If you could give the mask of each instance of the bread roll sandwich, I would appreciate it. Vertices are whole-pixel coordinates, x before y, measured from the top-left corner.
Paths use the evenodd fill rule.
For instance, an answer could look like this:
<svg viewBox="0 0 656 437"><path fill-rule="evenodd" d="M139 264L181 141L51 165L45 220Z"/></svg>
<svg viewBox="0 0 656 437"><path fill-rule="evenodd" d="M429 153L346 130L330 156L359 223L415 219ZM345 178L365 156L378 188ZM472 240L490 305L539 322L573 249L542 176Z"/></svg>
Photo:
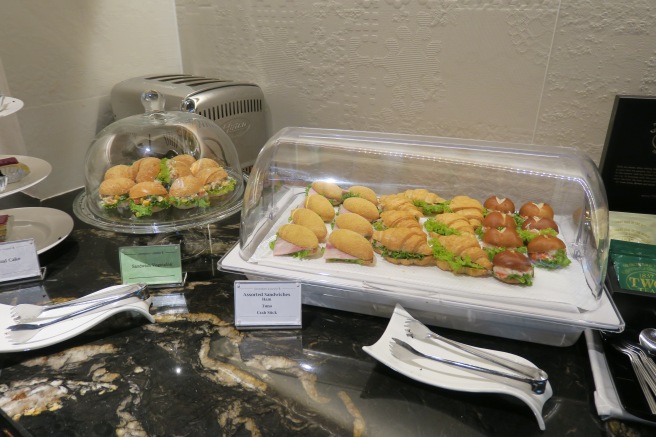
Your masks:
<svg viewBox="0 0 656 437"><path fill-rule="evenodd" d="M463 274L476 277L487 276L492 272L492 263L489 259L486 253L479 245L477 238L472 234L465 234L460 235L452 235L444 236L440 235L430 240L430 243L437 266L441 269L447 271L451 271L456 274Z"/></svg>
<svg viewBox="0 0 656 437"><path fill-rule="evenodd" d="M343 190L339 186L335 184L330 182L320 181L316 181L311 183L307 190L307 195L318 194L325 197L334 206L341 204L342 200Z"/></svg>
<svg viewBox="0 0 656 437"><path fill-rule="evenodd" d="M155 181L157 177L160 172L160 159L153 157L147 157L138 160L133 163L131 167L132 169L133 178L137 183L146 182L150 182Z"/></svg>
<svg viewBox="0 0 656 437"><path fill-rule="evenodd" d="M514 229L516 225L513 215L496 211L490 211L485 217L482 222L482 226L483 230L490 228L509 228Z"/></svg>
<svg viewBox="0 0 656 437"><path fill-rule="evenodd" d="M129 193L131 188L136 184L131 178L121 177L106 179L101 183L98 190L100 198L100 205L103 209L108 210L120 208L128 206Z"/></svg>
<svg viewBox="0 0 656 437"><path fill-rule="evenodd" d="M412 201L414 205L421 209L424 215L433 215L447 212L451 212L449 205L450 202L436 194L425 189L411 189L401 193Z"/></svg>
<svg viewBox="0 0 656 437"><path fill-rule="evenodd" d="M393 210L383 211L380 215L380 219L374 222L374 226L377 230L381 230L398 227L405 228L413 228L422 229L422 226L416 216L409 211Z"/></svg>
<svg viewBox="0 0 656 437"><path fill-rule="evenodd" d="M439 214L427 220L424 224L425 227L431 237L435 237L437 236L432 234L446 235L459 235L463 233L473 234L475 233L475 229L464 216L456 213L446 213L442 214Z"/></svg>
<svg viewBox="0 0 656 437"><path fill-rule="evenodd" d="M558 225L551 219L543 217L528 217L523 222L519 234L526 244L539 235L546 235L557 236L559 231Z"/></svg>
<svg viewBox="0 0 656 437"><path fill-rule="evenodd" d="M129 190L129 204L130 210L134 213L136 217L140 217L149 216L170 206L168 200L168 193L165 187L159 182L150 181L146 182L137 183Z"/></svg>
<svg viewBox="0 0 656 437"><path fill-rule="evenodd" d="M291 256L300 259L311 257L319 253L319 242L315 234L309 229L303 226L295 224L285 224L280 227L276 234L276 238L270 245L273 251L273 256Z"/></svg>
<svg viewBox="0 0 656 437"><path fill-rule="evenodd" d="M528 255L531 261L535 266L548 269L556 269L568 266L571 262L567 256L565 243L557 237L546 235L540 235L531 240L528 244L527 249Z"/></svg>
<svg viewBox="0 0 656 437"><path fill-rule="evenodd" d="M197 178L191 175L187 175L174 180L169 189L169 203L174 207L179 209L204 208L210 206L209 196L204 190L202 182Z"/></svg>
<svg viewBox="0 0 656 437"><path fill-rule="evenodd" d="M367 200L359 197L352 197L345 199L340 208L340 214L349 213L354 213L361 216L370 222L377 220L380 216L378 209L374 204Z"/></svg>
<svg viewBox="0 0 656 437"><path fill-rule="evenodd" d="M391 195L381 196L379 200L381 207L383 211L396 210L403 210L412 213L416 218L423 217L423 212L420 207L415 206L412 200L406 197L402 194L395 194Z"/></svg>
<svg viewBox="0 0 656 437"><path fill-rule="evenodd" d="M115 178L124 178L133 179L132 171L131 166L123 164L119 164L111 167L105 172L104 176L104 180Z"/></svg>
<svg viewBox="0 0 656 437"><path fill-rule="evenodd" d="M514 227L488 228L483 235L482 242L484 247L510 248L514 249L519 248L524 246L523 240L520 237Z"/></svg>
<svg viewBox="0 0 656 437"><path fill-rule="evenodd" d="M327 229L326 225L320 216L312 210L305 208L298 208L292 210L290 218L291 222L306 227L312 231L320 242L324 241L327 235Z"/></svg>
<svg viewBox="0 0 656 437"><path fill-rule="evenodd" d="M357 233L368 239L370 239L373 234L374 229L371 223L361 216L353 213L346 213L340 214L335 218L335 230L342 229L348 229Z"/></svg>
<svg viewBox="0 0 656 437"><path fill-rule="evenodd" d="M306 208L310 209L316 213L321 217L324 222L331 222L335 217L335 210L333 206L327 198L321 195L317 194L312 194L306 197L305 197L303 205Z"/></svg>
<svg viewBox="0 0 656 437"><path fill-rule="evenodd" d="M7 178L7 184L18 182L27 176L31 171L29 167L25 164L18 161L16 157L9 157L0 159L0 176L3 176Z"/></svg>
<svg viewBox="0 0 656 437"><path fill-rule="evenodd" d="M511 199L495 196L491 196L484 201L483 205L487 210L492 211L497 211L508 214L515 214L515 206Z"/></svg>
<svg viewBox="0 0 656 437"><path fill-rule="evenodd" d="M195 176L203 183L205 191L206 191L211 199L219 199L234 191L236 184L236 179L230 176L223 167L211 167L200 170Z"/></svg>
<svg viewBox="0 0 656 437"><path fill-rule="evenodd" d="M357 185L349 187L343 195L343 199L350 197L360 197L365 199L371 202L375 205L378 205L378 196L371 188L364 186Z"/></svg>
<svg viewBox="0 0 656 437"><path fill-rule="evenodd" d="M417 265L422 266L433 265L435 261L432 255L433 253L427 242L426 235L423 231L412 228L391 228L383 231L374 231L372 238L372 244L374 251L380 254L388 261L395 264L408 265Z"/></svg>
<svg viewBox="0 0 656 437"><path fill-rule="evenodd" d="M210 168L221 167L221 165L216 161L210 158L201 158L190 164L190 168L192 175L196 175L200 171L205 168Z"/></svg>
<svg viewBox="0 0 656 437"><path fill-rule="evenodd" d="M552 219L554 218L554 212L551 206L546 203L542 203L528 202L523 204L519 211L519 215L525 218L528 217L534 217L534 216L547 218Z"/></svg>
<svg viewBox="0 0 656 437"><path fill-rule="evenodd" d="M331 232L328 238L324 254L324 259L329 262L341 262L354 263L364 265L372 265L375 259L372 247L368 240L361 235L353 231L346 229L338 229Z"/></svg>
<svg viewBox="0 0 656 437"><path fill-rule="evenodd" d="M158 181L159 180L166 186L170 185L173 181L181 177L191 175L191 171L189 166L185 162L166 158L162 158L160 161L160 170L157 176Z"/></svg>
<svg viewBox="0 0 656 437"><path fill-rule="evenodd" d="M528 286L532 285L534 274L534 267L526 255L512 250L508 250L496 254L492 260L493 268L492 273L495 278L503 282L511 284L519 284Z"/></svg>
<svg viewBox="0 0 656 437"><path fill-rule="evenodd" d="M182 162L186 164L186 165L190 167L195 161L196 163L196 159L194 156L187 154L180 154L182 155L177 155L171 158L172 160Z"/></svg>

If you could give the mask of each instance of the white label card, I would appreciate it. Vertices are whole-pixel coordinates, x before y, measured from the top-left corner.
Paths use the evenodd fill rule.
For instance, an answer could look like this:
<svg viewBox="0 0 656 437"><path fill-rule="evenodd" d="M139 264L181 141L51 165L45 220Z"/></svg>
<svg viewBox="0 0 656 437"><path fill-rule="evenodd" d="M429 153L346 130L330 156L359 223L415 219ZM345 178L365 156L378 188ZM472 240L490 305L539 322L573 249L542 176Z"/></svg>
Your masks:
<svg viewBox="0 0 656 437"><path fill-rule="evenodd" d="M41 277L40 266L35 244L33 239L27 239L1 243L0 246L0 281L8 281L29 278Z"/></svg>
<svg viewBox="0 0 656 437"><path fill-rule="evenodd" d="M235 326L244 328L249 327L265 328L300 327L302 322L301 284L297 282L267 281L235 281L234 286L235 308Z"/></svg>

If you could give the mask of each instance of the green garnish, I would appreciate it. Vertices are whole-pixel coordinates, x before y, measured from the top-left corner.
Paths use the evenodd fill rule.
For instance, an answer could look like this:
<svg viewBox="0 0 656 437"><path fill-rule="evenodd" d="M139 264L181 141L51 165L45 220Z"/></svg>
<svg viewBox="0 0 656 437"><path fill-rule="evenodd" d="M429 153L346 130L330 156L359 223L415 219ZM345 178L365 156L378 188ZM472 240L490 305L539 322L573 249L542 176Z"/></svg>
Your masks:
<svg viewBox="0 0 656 437"><path fill-rule="evenodd" d="M557 269L562 267L566 267L571 264L571 260L567 257L565 249L558 249L552 259L544 259L534 262L536 267L545 268L551 270Z"/></svg>
<svg viewBox="0 0 656 437"><path fill-rule="evenodd" d="M446 236L451 235L461 235L461 232L451 227L432 218L426 221L424 225L427 231L435 233Z"/></svg>
<svg viewBox="0 0 656 437"><path fill-rule="evenodd" d="M446 201L442 203L434 204L430 204L426 202L419 200L413 200L413 204L418 207L422 209L422 210L425 215L433 215L452 212L448 205L449 205L450 201Z"/></svg>
<svg viewBox="0 0 656 437"><path fill-rule="evenodd" d="M454 272L460 272L463 268L470 267L468 268L484 269L484 267L476 263L472 262L468 256L462 257L457 256L452 252L448 250L436 239L431 239L427 242L432 248L434 257L439 260L446 261Z"/></svg>
<svg viewBox="0 0 656 437"><path fill-rule="evenodd" d="M375 250L379 250L381 255L384 257L395 259L423 259L426 255L404 251L393 251L388 249L383 245L373 240L372 245Z"/></svg>

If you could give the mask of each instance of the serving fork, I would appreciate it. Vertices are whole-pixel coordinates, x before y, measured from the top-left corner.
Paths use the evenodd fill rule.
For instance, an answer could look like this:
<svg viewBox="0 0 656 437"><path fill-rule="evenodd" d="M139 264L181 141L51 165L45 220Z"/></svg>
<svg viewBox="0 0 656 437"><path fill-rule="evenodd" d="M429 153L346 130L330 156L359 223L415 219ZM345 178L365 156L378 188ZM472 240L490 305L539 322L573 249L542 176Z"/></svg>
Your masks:
<svg viewBox="0 0 656 437"><path fill-rule="evenodd" d="M418 357L426 358L440 363L482 373L509 379L528 384L533 392L537 394L542 394L545 392L547 381L535 379L529 377L512 374L463 362L448 359L434 355L425 353L418 350L408 343L397 338L392 338L390 345L390 350L393 356L402 361L406 362Z"/></svg>
<svg viewBox="0 0 656 437"><path fill-rule="evenodd" d="M613 344L612 346L617 350L629 358L632 367L647 403L652 414L656 414L656 381L651 376L645 364L641 360L639 354L634 351L630 348L625 347L625 345Z"/></svg>
<svg viewBox="0 0 656 437"><path fill-rule="evenodd" d="M525 365L497 355L486 352L478 348L449 339L431 331L422 323L415 319L410 319L405 322L405 328L407 336L420 340L427 339L432 340L436 343L440 341L472 355L501 366L537 381L548 381L548 374L544 371L538 368Z"/></svg>
<svg viewBox="0 0 656 437"><path fill-rule="evenodd" d="M68 320L81 315L93 312L105 306L135 297L144 300L150 297L145 284L134 284L140 287L131 293L109 299L96 304L64 315L60 317L45 319L43 321L30 323L20 323L6 327L5 337L13 344L20 344L28 342L32 338L43 328Z"/></svg>
<svg viewBox="0 0 656 437"><path fill-rule="evenodd" d="M47 312L63 308L112 301L118 297L125 298L134 296L142 292L146 284L129 284L127 285L113 286L92 295L69 301L58 304L48 305L22 304L15 305L10 310L10 314L13 320L17 323L26 323L37 319L46 315Z"/></svg>

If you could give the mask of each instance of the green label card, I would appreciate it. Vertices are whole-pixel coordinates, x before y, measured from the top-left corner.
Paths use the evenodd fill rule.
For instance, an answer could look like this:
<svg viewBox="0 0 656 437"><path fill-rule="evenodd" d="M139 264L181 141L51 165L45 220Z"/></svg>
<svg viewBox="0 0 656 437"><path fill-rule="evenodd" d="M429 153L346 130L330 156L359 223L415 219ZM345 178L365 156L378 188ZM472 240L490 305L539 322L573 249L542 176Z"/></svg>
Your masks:
<svg viewBox="0 0 656 437"><path fill-rule="evenodd" d="M151 246L145 246L123 247L119 248L119 259L123 284L142 283L146 283L150 285L161 284L178 284L182 282L181 254L179 245L155 245Z"/></svg>

